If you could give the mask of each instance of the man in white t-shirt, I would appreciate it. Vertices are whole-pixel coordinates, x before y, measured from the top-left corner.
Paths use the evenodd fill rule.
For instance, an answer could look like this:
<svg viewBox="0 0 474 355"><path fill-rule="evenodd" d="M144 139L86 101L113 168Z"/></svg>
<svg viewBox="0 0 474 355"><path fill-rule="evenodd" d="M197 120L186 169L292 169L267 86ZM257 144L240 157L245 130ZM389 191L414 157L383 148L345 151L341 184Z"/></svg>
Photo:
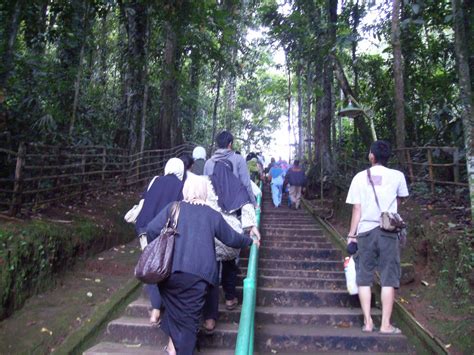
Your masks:
<svg viewBox="0 0 474 355"><path fill-rule="evenodd" d="M398 234L382 231L379 226L381 212L397 212L398 198L408 196L408 190L403 172L387 168L386 165L391 153L389 142L379 140L372 143L368 157L371 164L370 175L368 170L360 171L353 179L345 202L353 205L351 222L348 237L348 243L357 242L358 246L358 252L355 257L358 289L359 297L364 316L363 332L374 332L374 325L371 316L371 290L375 270L379 271L382 289L381 293L382 307L382 319L379 333L388 334L398 334L402 332L390 323L391 316L395 295L395 288L399 287L401 271L400 266L400 254ZM380 205L378 207L374 193L374 188Z"/></svg>

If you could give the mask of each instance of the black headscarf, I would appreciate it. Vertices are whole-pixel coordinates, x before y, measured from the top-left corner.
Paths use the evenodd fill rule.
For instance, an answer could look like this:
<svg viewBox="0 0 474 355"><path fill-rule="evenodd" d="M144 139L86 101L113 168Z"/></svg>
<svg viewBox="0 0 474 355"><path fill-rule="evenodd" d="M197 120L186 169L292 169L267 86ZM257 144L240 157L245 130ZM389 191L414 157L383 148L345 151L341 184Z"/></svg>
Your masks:
<svg viewBox="0 0 474 355"><path fill-rule="evenodd" d="M183 197L182 191L184 183L174 174L169 174L167 175L158 177L148 191L145 192L144 197L144 203L139 215L138 215L135 227L138 234L144 232L148 223L157 215L158 215L165 206L174 201L181 201Z"/></svg>
<svg viewBox="0 0 474 355"><path fill-rule="evenodd" d="M251 202L249 198L247 190L240 181L233 173L233 166L231 162L225 158L216 162L214 167L213 174L210 176L213 187L218 197L218 205L226 213L232 212L240 208L244 205Z"/></svg>

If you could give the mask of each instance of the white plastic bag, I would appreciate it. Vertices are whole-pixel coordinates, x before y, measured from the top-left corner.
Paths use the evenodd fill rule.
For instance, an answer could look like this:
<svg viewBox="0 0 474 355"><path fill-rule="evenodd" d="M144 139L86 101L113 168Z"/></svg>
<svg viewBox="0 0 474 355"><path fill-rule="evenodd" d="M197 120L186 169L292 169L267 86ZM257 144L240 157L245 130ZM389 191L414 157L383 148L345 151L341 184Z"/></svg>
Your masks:
<svg viewBox="0 0 474 355"><path fill-rule="evenodd" d="M125 214L124 219L127 223L131 223L135 224L138 217L143 207L144 201L144 199L141 199L137 205L135 205ZM155 176L151 181L148 186L147 191L150 189L154 182L158 177L159 176Z"/></svg>
<svg viewBox="0 0 474 355"><path fill-rule="evenodd" d="M137 205L135 205L125 214L124 219L127 223L131 223L135 224L138 216L141 211L142 208L144 203L144 199L141 199Z"/></svg>
<svg viewBox="0 0 474 355"><path fill-rule="evenodd" d="M346 279L346 283L347 289L350 295L354 295L358 294L358 288L356 280L356 276L355 263L352 256L350 257L346 257L344 261L344 270Z"/></svg>

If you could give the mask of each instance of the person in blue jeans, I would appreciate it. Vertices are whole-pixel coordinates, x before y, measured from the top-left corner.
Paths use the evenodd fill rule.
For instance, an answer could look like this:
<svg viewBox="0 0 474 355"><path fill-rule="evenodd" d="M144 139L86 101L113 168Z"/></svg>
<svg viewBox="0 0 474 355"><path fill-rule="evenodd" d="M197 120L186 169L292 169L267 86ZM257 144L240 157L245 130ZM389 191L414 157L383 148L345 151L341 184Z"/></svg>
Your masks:
<svg viewBox="0 0 474 355"><path fill-rule="evenodd" d="M272 166L269 172L269 177L271 181L272 201L276 209L281 205L283 185L284 181L284 170L277 164Z"/></svg>

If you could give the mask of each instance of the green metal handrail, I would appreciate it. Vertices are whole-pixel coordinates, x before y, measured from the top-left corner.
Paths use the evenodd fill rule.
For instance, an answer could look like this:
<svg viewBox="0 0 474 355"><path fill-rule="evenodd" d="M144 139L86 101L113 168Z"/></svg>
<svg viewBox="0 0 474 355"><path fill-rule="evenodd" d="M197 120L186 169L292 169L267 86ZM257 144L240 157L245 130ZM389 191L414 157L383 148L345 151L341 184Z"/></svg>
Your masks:
<svg viewBox="0 0 474 355"><path fill-rule="evenodd" d="M247 276L244 280L242 309L240 319L235 352L236 355L249 355L253 354L254 342L254 325L256 301L257 282L258 262L258 249L255 245L251 245L247 271ZM261 208L261 193L257 198L258 207L256 211L257 228L260 226ZM263 194L263 185L260 181L260 188Z"/></svg>

